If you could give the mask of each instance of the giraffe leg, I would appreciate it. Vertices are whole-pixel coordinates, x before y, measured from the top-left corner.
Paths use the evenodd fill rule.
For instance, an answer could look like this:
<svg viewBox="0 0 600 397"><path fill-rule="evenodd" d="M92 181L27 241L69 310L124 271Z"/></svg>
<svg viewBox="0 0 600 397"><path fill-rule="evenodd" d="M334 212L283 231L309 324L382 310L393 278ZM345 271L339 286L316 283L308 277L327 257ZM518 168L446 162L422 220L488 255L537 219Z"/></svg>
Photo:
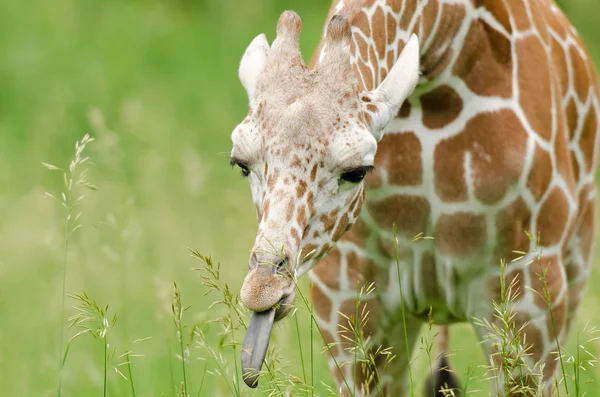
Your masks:
<svg viewBox="0 0 600 397"><path fill-rule="evenodd" d="M595 222L596 202L595 188L589 192L585 189L581 195L580 215L572 237L569 242L568 249L565 259L565 267L568 284L568 304L567 327L567 333L571 330L576 312L580 302L586 290L591 270L591 266L593 258L593 247L595 239L595 232L596 226Z"/></svg>
<svg viewBox="0 0 600 397"><path fill-rule="evenodd" d="M492 310L487 317L488 327L482 321L475 321L476 330L483 341L493 376L495 390L492 395L507 396L539 395L551 396L554 384L554 377L559 369L560 362L557 358L558 345L566 334L566 321L568 306L567 281L561 257L556 256L538 258L532 262L516 264L507 275L504 298L499 294L495 297L496 309Z"/></svg>
<svg viewBox="0 0 600 397"><path fill-rule="evenodd" d="M419 334L422 322L406 313L406 325L405 327L399 309L389 312L385 309L377 291L383 291L386 285L386 272L378 272L379 268L363 253L356 250L345 250L343 244L334 249L312 272L310 277L313 282L311 293L314 307L314 313L330 352L329 365L335 379L337 391L343 396L367 396L371 395L402 396L408 391L409 355ZM375 281L375 290L370 294L360 297L360 291Z"/></svg>

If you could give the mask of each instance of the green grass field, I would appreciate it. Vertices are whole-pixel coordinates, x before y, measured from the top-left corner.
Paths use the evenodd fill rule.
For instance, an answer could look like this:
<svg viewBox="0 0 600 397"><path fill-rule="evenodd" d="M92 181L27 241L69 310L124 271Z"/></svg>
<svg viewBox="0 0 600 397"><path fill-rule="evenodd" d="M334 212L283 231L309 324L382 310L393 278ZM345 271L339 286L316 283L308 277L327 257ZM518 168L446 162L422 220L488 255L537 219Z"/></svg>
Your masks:
<svg viewBox="0 0 600 397"><path fill-rule="evenodd" d="M172 316L173 282L178 283L184 305L191 305L184 315L186 340L193 325L201 323L209 344L217 350L230 339L222 337L222 327L206 323L227 313L223 308L208 306L221 296L207 292L187 247L192 247L221 263L222 279L236 294L244 277L256 223L248 185L228 166L231 130L246 114L247 97L237 78L238 61L250 40L263 31L273 40L276 20L283 9L294 9L303 17L302 49L307 60L319 37L329 2L313 0L197 0L103 0L0 0L0 229L0 396L55 396L59 362L59 335L78 302L68 297L61 319L65 212L58 201L42 198L46 191L59 196L64 189L61 173L43 168L42 161L67 168L76 142L88 133L97 139L85 149L90 158L88 181L98 190L82 190L86 197L77 205L82 226L68 241L66 293L84 292L119 316L114 328L108 329L109 348L118 348L111 365L124 361L117 356L129 350L144 357L131 357L131 367L119 367L129 379L130 368L137 396L181 396L182 363L176 356L180 348ZM277 326L271 346L280 350L281 368L302 378L298 338L301 343L310 384L312 371L318 394L323 396L332 382L317 330L311 339L308 313L301 308L297 313L301 325L299 338L293 319ZM104 345L86 334L71 343L63 372L62 396L103 396ZM189 395L230 396L236 363L229 346L222 346L228 364L227 383L217 374L218 364L195 342L190 347L186 378ZM597 0L565 0L563 5L600 65L600 11ZM461 378L469 365L476 367L485 361L467 325L452 327L452 346ZM589 291L581 309L578 326L600 325L599 271L595 271ZM107 396L132 396L131 385L108 366ZM416 380L425 373L423 356L413 365ZM600 382L587 385L588 396L600 396ZM241 389L244 395L264 395L266 390ZM480 395L486 395L487 383L475 383ZM65 342L79 330L65 329ZM588 372L590 379L600 378L600 369ZM593 342L589 349L600 354L600 344ZM130 341L147 337L152 339L130 345ZM567 348L575 348L574 338Z"/></svg>

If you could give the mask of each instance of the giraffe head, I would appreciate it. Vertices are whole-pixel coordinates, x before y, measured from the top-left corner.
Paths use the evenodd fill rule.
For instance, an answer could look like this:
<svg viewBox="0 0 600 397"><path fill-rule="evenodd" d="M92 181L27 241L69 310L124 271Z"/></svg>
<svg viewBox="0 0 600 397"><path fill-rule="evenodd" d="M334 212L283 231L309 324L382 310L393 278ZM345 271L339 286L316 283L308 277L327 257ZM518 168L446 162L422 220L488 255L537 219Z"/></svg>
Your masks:
<svg viewBox="0 0 600 397"><path fill-rule="evenodd" d="M241 300L246 307L255 312L261 312L276 307L276 321L285 316L294 297L295 278L309 269L332 248L335 243L351 226L361 212L364 189L362 180L373 165L378 140L382 137L384 127L394 117L402 103L415 87L419 73L419 41L413 36L389 74L376 90L361 93L350 61L351 27L346 17L337 15L332 18L326 29L326 51L312 71L303 62L298 45L301 22L297 13L285 11L277 23L277 36L271 47L264 35L260 35L251 42L242 59L239 71L240 79L249 96L249 114L232 132L231 164L239 167L250 184L259 224L256 238L249 261L249 269L241 291Z"/></svg>

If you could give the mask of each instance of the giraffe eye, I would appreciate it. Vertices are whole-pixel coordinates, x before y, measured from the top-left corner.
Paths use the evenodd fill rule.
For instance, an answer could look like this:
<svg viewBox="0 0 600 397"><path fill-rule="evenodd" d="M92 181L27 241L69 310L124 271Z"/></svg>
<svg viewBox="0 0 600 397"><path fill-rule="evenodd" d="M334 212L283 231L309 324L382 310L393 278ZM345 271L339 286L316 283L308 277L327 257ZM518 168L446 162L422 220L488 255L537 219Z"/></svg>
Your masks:
<svg viewBox="0 0 600 397"><path fill-rule="evenodd" d="M364 179L368 172L372 171L375 168L372 166L362 166L357 168L346 171L341 174L340 179L342 182L359 183Z"/></svg>
<svg viewBox="0 0 600 397"><path fill-rule="evenodd" d="M244 177L245 178L249 176L250 172L249 168L242 162L241 161L234 158L233 157L230 161L230 165L233 167L237 165L240 168L242 177Z"/></svg>

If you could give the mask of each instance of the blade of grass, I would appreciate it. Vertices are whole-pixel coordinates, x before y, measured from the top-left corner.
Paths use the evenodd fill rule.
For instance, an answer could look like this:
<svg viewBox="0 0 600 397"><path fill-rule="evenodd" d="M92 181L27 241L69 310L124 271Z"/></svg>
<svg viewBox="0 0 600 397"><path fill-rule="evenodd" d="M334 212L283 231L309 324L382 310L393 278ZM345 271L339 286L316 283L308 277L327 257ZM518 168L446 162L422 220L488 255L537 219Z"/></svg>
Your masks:
<svg viewBox="0 0 600 397"><path fill-rule="evenodd" d="M395 223L393 225L394 247L396 263L398 281L400 296L400 301L402 320L404 332L405 345L408 364L409 384L409 388L410 396L414 397L413 382L411 365L410 354L410 349L408 341L408 335L406 322L406 318L401 276L400 269L400 263L398 247L397 231Z"/></svg>
<svg viewBox="0 0 600 397"><path fill-rule="evenodd" d="M300 357L304 382L306 383L307 381L305 367L303 356L302 346L300 333L298 321L298 313L294 313L295 323L296 330Z"/></svg>

